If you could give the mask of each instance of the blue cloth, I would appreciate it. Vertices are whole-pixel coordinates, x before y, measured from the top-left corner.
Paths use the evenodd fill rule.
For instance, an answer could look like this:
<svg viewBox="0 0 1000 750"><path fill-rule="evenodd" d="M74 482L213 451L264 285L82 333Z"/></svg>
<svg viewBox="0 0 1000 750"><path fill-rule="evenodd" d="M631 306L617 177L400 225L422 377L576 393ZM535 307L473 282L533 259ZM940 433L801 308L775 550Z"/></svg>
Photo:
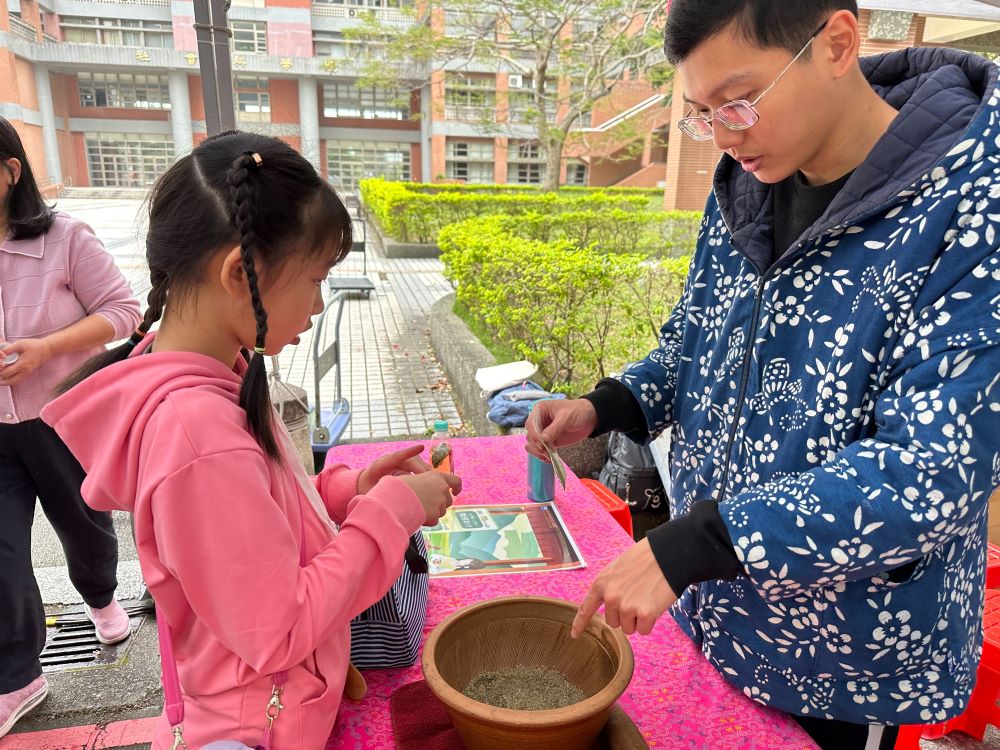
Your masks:
<svg viewBox="0 0 1000 750"><path fill-rule="evenodd" d="M695 500L715 499L745 573L733 581L711 581L688 588L671 612L723 675L754 700L792 713L862 723L936 723L962 712L973 686L980 649L988 497L1000 481L1000 103L997 66L975 55L923 47L862 59L862 69L875 90L901 113L825 213L771 268L773 188L748 175L727 155L720 161L685 292L661 332L660 347L619 377L642 405L649 429L640 442L671 428L672 515L685 514Z"/></svg>
<svg viewBox="0 0 1000 750"><path fill-rule="evenodd" d="M535 382L528 380L520 384L503 389L492 394L488 400L489 405L488 418L495 423L503 427L523 427L536 400L528 400L512 401L508 396L509 394L522 391L537 391L544 392L543 388ZM565 394L550 394L545 398L558 399L565 399Z"/></svg>

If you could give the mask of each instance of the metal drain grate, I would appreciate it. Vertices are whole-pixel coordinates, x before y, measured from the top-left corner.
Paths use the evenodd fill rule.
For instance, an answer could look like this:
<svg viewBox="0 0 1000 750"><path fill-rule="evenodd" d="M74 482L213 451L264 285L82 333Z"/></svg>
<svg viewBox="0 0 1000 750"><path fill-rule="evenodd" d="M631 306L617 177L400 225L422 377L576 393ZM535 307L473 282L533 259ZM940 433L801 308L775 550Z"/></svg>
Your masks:
<svg viewBox="0 0 1000 750"><path fill-rule="evenodd" d="M101 644L97 639L94 627L86 618L81 609L60 613L46 630L46 642L40 656L43 673L112 666L124 660L130 648L139 627L145 619L145 614L134 614L131 607L125 607L130 615L132 636L124 641L110 646Z"/></svg>

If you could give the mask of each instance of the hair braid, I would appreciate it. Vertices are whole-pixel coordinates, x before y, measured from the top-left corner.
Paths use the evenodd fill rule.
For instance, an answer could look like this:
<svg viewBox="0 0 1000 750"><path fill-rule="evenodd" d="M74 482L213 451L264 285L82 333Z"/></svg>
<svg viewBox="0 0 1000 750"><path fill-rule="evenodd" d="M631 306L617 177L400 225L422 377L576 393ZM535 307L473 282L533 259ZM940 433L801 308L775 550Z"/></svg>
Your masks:
<svg viewBox="0 0 1000 750"><path fill-rule="evenodd" d="M233 162L228 177L232 200L232 217L240 236L240 249L242 266L247 279L256 326L255 351L249 362L240 393L240 405L246 411L251 432L268 455L276 460L280 456L274 433L272 410L263 357L267 331L267 313L262 303L253 253L259 242L254 229L253 219L255 192L251 173L259 167L250 153L240 154Z"/></svg>

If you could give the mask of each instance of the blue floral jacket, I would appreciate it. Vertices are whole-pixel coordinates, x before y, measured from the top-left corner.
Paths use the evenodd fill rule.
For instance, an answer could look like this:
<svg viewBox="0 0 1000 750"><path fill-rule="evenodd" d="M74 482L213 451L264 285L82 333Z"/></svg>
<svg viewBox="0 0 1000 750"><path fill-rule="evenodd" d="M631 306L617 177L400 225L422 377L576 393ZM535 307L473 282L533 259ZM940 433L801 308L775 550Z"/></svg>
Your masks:
<svg viewBox="0 0 1000 750"><path fill-rule="evenodd" d="M945 49L913 49L861 60L872 87L901 113L822 217L769 269L772 246L772 188L755 180L726 155L719 165L685 292L661 333L660 347L619 376L643 406L651 437L671 428L672 512L683 515L696 500L716 499L745 574L732 581L712 581L688 588L671 612L719 671L754 700L794 713L862 723L935 723L962 711L972 689L981 648L987 501L1000 475L1000 68L976 56Z"/></svg>

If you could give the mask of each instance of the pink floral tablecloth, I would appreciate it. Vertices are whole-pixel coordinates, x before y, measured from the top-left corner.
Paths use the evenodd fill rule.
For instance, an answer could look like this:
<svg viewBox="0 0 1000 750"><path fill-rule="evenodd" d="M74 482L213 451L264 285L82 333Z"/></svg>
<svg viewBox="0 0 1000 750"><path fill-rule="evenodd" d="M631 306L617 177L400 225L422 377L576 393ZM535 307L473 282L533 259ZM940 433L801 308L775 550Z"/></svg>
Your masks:
<svg viewBox="0 0 1000 750"><path fill-rule="evenodd" d="M816 747L792 719L754 703L724 680L668 615L661 618L650 636L631 636L635 657L634 679L619 703L641 730L650 748L725 750L812 749ZM565 490L556 486L556 503L587 564L586 569L509 575L432 579L425 635L452 612L478 601L514 594L545 595L576 602L581 600L594 576L632 542L630 538L571 472ZM455 502L465 504L512 504L526 502L526 455L522 436L457 439L452 442L455 467L465 486ZM423 678L419 663L409 669L365 671L369 692L362 702L344 700L327 750L366 750L395 748L389 714L389 698L398 687ZM384 453L404 447L409 443L342 445L331 450L327 462L342 462L359 469Z"/></svg>

